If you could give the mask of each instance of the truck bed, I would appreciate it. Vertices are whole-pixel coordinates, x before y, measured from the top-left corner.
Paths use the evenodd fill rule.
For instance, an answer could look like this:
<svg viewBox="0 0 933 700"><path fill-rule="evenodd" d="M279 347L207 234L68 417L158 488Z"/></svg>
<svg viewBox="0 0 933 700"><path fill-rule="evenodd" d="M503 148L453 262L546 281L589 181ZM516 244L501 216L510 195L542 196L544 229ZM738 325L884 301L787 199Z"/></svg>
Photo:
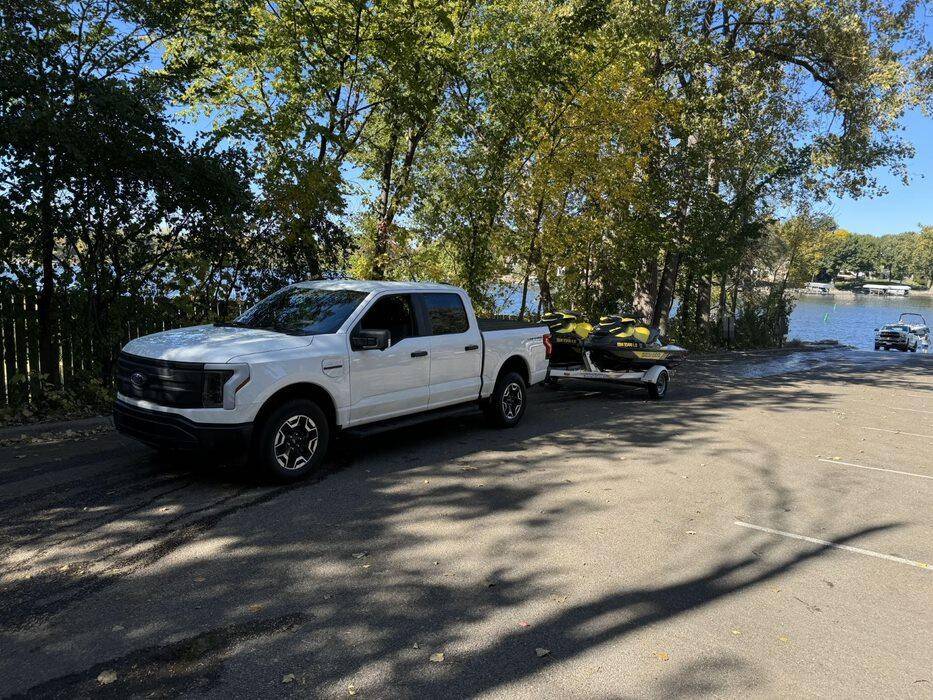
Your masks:
<svg viewBox="0 0 933 700"><path fill-rule="evenodd" d="M477 317L477 324L481 332L487 332L539 327L544 324L504 318L481 318Z"/></svg>

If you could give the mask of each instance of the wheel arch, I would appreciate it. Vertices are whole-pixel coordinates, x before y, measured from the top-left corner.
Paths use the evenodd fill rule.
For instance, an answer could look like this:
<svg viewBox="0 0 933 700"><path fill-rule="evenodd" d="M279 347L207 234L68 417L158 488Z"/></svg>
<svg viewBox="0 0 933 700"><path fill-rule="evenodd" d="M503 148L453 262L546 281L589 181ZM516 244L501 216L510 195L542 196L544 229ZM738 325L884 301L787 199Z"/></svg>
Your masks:
<svg viewBox="0 0 933 700"><path fill-rule="evenodd" d="M526 359L520 355L512 355L503 362L498 371L496 379L497 382L503 376L507 373L513 371L519 374L523 379L526 385L530 385L530 370Z"/></svg>
<svg viewBox="0 0 933 700"><path fill-rule="evenodd" d="M267 398L258 412L254 420L254 425L258 427L262 424L270 413L287 401L295 399L309 399L315 402L321 408L328 420L331 430L338 429L336 404L330 393L320 385L309 382L299 382L280 388Z"/></svg>

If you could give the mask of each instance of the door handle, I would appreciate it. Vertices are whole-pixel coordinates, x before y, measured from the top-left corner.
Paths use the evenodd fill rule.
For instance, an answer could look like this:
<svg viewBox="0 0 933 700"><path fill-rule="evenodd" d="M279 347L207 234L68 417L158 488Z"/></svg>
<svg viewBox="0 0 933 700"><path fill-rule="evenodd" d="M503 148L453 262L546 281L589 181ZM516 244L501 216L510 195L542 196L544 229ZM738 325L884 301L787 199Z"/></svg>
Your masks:
<svg viewBox="0 0 933 700"><path fill-rule="evenodd" d="M472 345L465 346L464 350L467 351L479 350L479 345L474 344Z"/></svg>
<svg viewBox="0 0 933 700"><path fill-rule="evenodd" d="M424 350L420 350L422 351L416 351L411 353L411 357L413 358L418 357L423 357L428 355L428 351Z"/></svg>

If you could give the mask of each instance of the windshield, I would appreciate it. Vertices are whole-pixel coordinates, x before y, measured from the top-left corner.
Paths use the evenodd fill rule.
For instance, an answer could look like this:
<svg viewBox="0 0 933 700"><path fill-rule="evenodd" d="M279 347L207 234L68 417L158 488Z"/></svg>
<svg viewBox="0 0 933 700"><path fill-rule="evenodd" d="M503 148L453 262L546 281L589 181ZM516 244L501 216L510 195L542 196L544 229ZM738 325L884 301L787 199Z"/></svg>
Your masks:
<svg viewBox="0 0 933 700"><path fill-rule="evenodd" d="M906 326L902 325L889 325L884 327L884 330L895 331L907 331L910 329Z"/></svg>
<svg viewBox="0 0 933 700"><path fill-rule="evenodd" d="M346 290L334 290L294 287L287 287L272 294L245 312L229 325L268 330L295 335L310 335L335 333L366 296L365 292Z"/></svg>

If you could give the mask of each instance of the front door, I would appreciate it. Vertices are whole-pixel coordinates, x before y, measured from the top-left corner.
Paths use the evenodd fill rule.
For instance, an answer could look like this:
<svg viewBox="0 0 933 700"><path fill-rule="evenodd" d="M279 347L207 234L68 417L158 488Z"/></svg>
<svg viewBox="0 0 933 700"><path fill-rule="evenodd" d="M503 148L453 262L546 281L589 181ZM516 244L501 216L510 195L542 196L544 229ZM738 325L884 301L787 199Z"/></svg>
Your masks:
<svg viewBox="0 0 933 700"><path fill-rule="evenodd" d="M429 338L421 336L418 322L410 294L392 294L378 297L354 329L389 330L390 344L385 350L350 350L350 383L351 391L350 424L358 424L392 417L427 409L428 405L430 370Z"/></svg>

